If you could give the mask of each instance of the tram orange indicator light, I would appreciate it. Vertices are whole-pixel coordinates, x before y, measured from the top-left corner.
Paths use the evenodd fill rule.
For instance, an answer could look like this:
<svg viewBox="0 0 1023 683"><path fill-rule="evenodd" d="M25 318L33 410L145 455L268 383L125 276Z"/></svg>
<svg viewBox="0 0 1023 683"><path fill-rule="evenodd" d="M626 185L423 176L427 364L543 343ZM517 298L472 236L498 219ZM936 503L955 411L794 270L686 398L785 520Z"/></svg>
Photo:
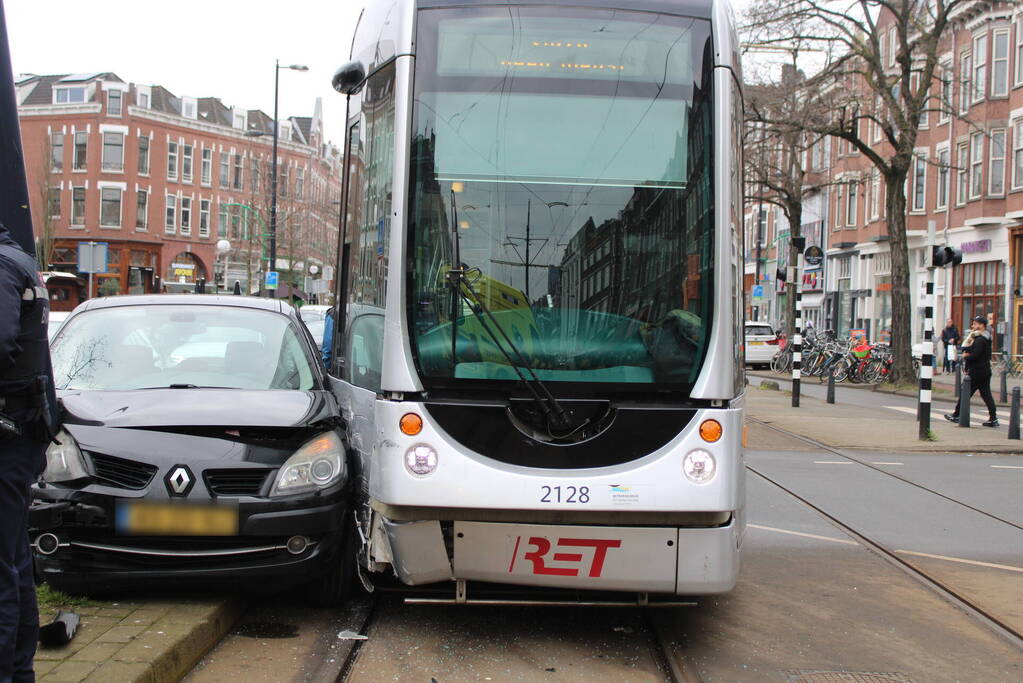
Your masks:
<svg viewBox="0 0 1023 683"><path fill-rule="evenodd" d="M422 417L414 413L407 413L401 417L399 424L402 433L409 436L416 436L421 432L423 425Z"/></svg>
<svg viewBox="0 0 1023 683"><path fill-rule="evenodd" d="M700 435L703 440L709 443L713 443L719 440L722 435L722 428L719 422L713 419L709 419L702 422L699 429Z"/></svg>

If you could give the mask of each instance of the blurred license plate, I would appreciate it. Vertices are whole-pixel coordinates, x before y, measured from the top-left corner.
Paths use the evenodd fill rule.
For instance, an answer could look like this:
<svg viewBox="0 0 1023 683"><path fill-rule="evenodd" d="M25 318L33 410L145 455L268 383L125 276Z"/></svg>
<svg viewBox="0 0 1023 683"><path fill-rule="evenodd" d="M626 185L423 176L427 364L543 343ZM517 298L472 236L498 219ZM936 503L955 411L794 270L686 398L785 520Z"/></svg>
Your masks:
<svg viewBox="0 0 1023 683"><path fill-rule="evenodd" d="M766 345L766 342L762 341L751 341L749 345L754 346Z"/></svg>
<svg viewBox="0 0 1023 683"><path fill-rule="evenodd" d="M238 534L238 510L233 507L218 507L181 504L162 504L142 502L119 502L117 507L116 526L118 533L129 535L230 536Z"/></svg>

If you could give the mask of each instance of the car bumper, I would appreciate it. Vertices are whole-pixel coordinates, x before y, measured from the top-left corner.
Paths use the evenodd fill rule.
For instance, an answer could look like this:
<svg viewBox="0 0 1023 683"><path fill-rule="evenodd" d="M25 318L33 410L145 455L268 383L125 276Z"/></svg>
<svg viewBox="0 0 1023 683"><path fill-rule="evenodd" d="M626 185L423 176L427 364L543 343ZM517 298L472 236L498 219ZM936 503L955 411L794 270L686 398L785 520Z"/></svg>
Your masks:
<svg viewBox="0 0 1023 683"><path fill-rule="evenodd" d="M42 577L64 589L100 590L156 581L164 585L254 582L273 578L276 586L297 585L324 574L339 552L348 518L348 495L340 494L303 505L292 502L241 503L237 536L139 536L119 534L115 522L116 497L80 493L66 500L51 495L34 498L28 522L37 568ZM297 540L288 548L288 541L297 537L305 538L299 551Z"/></svg>
<svg viewBox="0 0 1023 683"><path fill-rule="evenodd" d="M745 351L745 360L747 364L752 363L770 363L780 348L776 345L754 346L748 344Z"/></svg>

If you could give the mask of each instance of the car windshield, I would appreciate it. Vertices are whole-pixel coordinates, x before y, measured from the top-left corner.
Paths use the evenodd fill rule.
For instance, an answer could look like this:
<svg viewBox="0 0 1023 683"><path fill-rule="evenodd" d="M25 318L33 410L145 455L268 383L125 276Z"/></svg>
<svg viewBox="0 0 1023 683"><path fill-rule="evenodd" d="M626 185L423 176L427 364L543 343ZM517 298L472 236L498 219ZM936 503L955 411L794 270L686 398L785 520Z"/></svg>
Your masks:
<svg viewBox="0 0 1023 683"><path fill-rule="evenodd" d="M278 389L307 390L314 387L315 375L309 355L300 333L286 316L267 311L222 306L156 305L106 308L83 312L69 320L51 348L56 388L61 389L104 390L211 387L239 389Z"/></svg>

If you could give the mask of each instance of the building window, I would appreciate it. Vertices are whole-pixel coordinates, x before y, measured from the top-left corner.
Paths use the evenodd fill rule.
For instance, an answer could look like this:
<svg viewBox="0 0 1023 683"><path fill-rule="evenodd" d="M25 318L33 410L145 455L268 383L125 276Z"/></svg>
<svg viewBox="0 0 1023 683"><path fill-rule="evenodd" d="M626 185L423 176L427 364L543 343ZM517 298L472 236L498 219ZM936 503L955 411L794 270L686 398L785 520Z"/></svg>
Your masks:
<svg viewBox="0 0 1023 683"><path fill-rule="evenodd" d="M975 199L980 197L983 191L982 174L984 135L982 132L976 132L971 135L970 188L970 199Z"/></svg>
<svg viewBox="0 0 1023 683"><path fill-rule="evenodd" d="M241 234L240 225L241 227L240 211L238 207L233 207L231 214L231 224L230 235L231 239L241 239Z"/></svg>
<svg viewBox="0 0 1023 683"><path fill-rule="evenodd" d="M960 95L960 111L965 113L969 109L972 87L971 83L972 69L972 55L968 52L964 52L960 58L960 80L961 84Z"/></svg>
<svg viewBox="0 0 1023 683"><path fill-rule="evenodd" d="M968 145L964 143L957 144L957 154L956 158L957 164L957 205L962 205L967 201L968 181Z"/></svg>
<svg viewBox="0 0 1023 683"><path fill-rule="evenodd" d="M931 105L929 96L923 103L919 116L918 127L925 128L929 126L929 109ZM918 92L920 80L919 74L915 72L911 74L911 91L915 97Z"/></svg>
<svg viewBox="0 0 1023 683"><path fill-rule="evenodd" d="M1013 155L1014 153L1012 183L1013 189L1019 189L1023 188L1023 119L1018 119L1013 122Z"/></svg>
<svg viewBox="0 0 1023 683"><path fill-rule="evenodd" d="M50 137L51 167L53 171L59 171L63 170L64 156L64 136L63 132L53 132Z"/></svg>
<svg viewBox="0 0 1023 683"><path fill-rule="evenodd" d="M177 199L176 195L168 194L166 197L165 232L168 234L174 234L176 229L176 203Z"/></svg>
<svg viewBox="0 0 1023 683"><path fill-rule="evenodd" d="M987 35L985 34L974 38L973 45L973 58L974 62L973 67L973 101L979 101L983 99L985 94L986 80L986 57Z"/></svg>
<svg viewBox="0 0 1023 683"><path fill-rule="evenodd" d="M109 90L107 96L107 112L108 116L120 117L122 114L122 92L119 90Z"/></svg>
<svg viewBox="0 0 1023 683"><path fill-rule="evenodd" d="M180 234L187 236L191 234L191 217L192 199L189 197L182 197L180 204Z"/></svg>
<svg viewBox="0 0 1023 683"><path fill-rule="evenodd" d="M58 187L52 187L48 189L47 199L48 209L47 207L48 215L52 218L59 218L61 214L61 189Z"/></svg>
<svg viewBox="0 0 1023 683"><path fill-rule="evenodd" d="M870 220L876 220L879 218L880 194L880 171L876 168L871 171L870 192Z"/></svg>
<svg viewBox="0 0 1023 683"><path fill-rule="evenodd" d="M1017 56L1015 66L1015 85L1023 84L1023 17L1019 17L1015 22L1016 34L1016 52Z"/></svg>
<svg viewBox="0 0 1023 683"><path fill-rule="evenodd" d="M123 171L124 167L123 159L124 155L124 135L120 133L112 133L108 132L103 134L103 141L102 158L101 162L103 171L115 171L119 172Z"/></svg>
<svg viewBox="0 0 1023 683"><path fill-rule="evenodd" d="M938 151L938 179L936 203L936 208L947 208L950 177L950 153L948 149L942 149Z"/></svg>
<svg viewBox="0 0 1023 683"><path fill-rule="evenodd" d="M250 157L250 188L254 191L258 190L260 186L260 161L255 157Z"/></svg>
<svg viewBox="0 0 1023 683"><path fill-rule="evenodd" d="M138 106L142 108L148 109L150 102L149 93L138 93L137 100Z"/></svg>
<svg viewBox="0 0 1023 683"><path fill-rule="evenodd" d="M1004 194L1005 187L1004 183L1005 169L1005 139L1006 133L1004 129L997 129L990 132L989 173L989 194L999 196Z"/></svg>
<svg viewBox="0 0 1023 683"><path fill-rule="evenodd" d="M200 210L199 233L199 237L204 238L209 237L210 231L210 211L211 201L208 199L200 199Z"/></svg>
<svg viewBox="0 0 1023 683"><path fill-rule="evenodd" d="M836 186L836 201L834 214L835 216L835 230L839 229L842 225L844 212L843 200L844 194L843 187L844 189L844 183L839 182Z"/></svg>
<svg viewBox="0 0 1023 683"><path fill-rule="evenodd" d="M279 164L278 191L281 197L285 199L288 198L289 192L289 181L288 166L285 164Z"/></svg>
<svg viewBox="0 0 1023 683"><path fill-rule="evenodd" d="M85 102L86 94L86 89L83 85L79 87L66 87L54 89L54 104L60 104L81 103Z"/></svg>
<svg viewBox="0 0 1023 683"><path fill-rule="evenodd" d="M229 183L230 166L228 154L224 152L220 152L219 171L219 184L221 188L229 188Z"/></svg>
<svg viewBox="0 0 1023 683"><path fill-rule="evenodd" d="M193 147L189 144L184 144L182 150L182 178L183 182L191 183L193 175Z"/></svg>
<svg viewBox="0 0 1023 683"><path fill-rule="evenodd" d="M228 214L228 207L221 203L218 210L218 238L227 238Z"/></svg>
<svg viewBox="0 0 1023 683"><path fill-rule="evenodd" d="M196 119L196 103L191 101L185 101L183 104L183 116L187 118Z"/></svg>
<svg viewBox="0 0 1023 683"><path fill-rule="evenodd" d="M87 161L87 149L88 133L85 131L79 131L74 134L74 149L73 170L85 170Z"/></svg>
<svg viewBox="0 0 1023 683"><path fill-rule="evenodd" d="M953 105L953 76L952 63L946 62L941 65L941 71L940 96L941 100L939 108L939 123L944 123L949 120Z"/></svg>
<svg viewBox="0 0 1023 683"><path fill-rule="evenodd" d="M167 179L172 181L177 179L178 175L178 143L173 141L169 141L168 144L167 169Z"/></svg>
<svg viewBox="0 0 1023 683"><path fill-rule="evenodd" d="M205 186L210 186L212 181L212 158L213 150L211 149L203 148L201 154L201 183Z"/></svg>
<svg viewBox="0 0 1023 683"><path fill-rule="evenodd" d="M296 175L295 198L299 200L304 199L304 192L305 168L298 168L296 171Z"/></svg>
<svg viewBox="0 0 1023 683"><path fill-rule="evenodd" d="M74 187L72 190L72 206L71 225L84 226L85 222L86 198L86 192L84 187Z"/></svg>
<svg viewBox="0 0 1023 683"><path fill-rule="evenodd" d="M889 42L888 51L888 66L893 68L896 64L896 61L898 49L896 29L894 26L889 28L888 35Z"/></svg>
<svg viewBox="0 0 1023 683"><path fill-rule="evenodd" d="M234 154L234 165L233 188L237 190L241 190L243 186L243 159L241 154Z"/></svg>
<svg viewBox="0 0 1023 683"><path fill-rule="evenodd" d="M992 50L992 74L991 93L992 97L1004 96L1008 95L1008 79L1009 35L1008 29L994 31L992 37L993 41Z"/></svg>
<svg viewBox="0 0 1023 683"><path fill-rule="evenodd" d="M121 223L121 190L117 188L103 187L101 190L101 211L100 222L102 226L111 227L120 227Z"/></svg>
<svg viewBox="0 0 1023 683"><path fill-rule="evenodd" d="M142 175L148 175L150 168L150 140L149 136L140 136L138 140L138 172Z"/></svg>
<svg viewBox="0 0 1023 683"><path fill-rule="evenodd" d="M140 189L136 193L137 197L136 208L136 230L141 231L146 231L148 224L148 192Z"/></svg>
<svg viewBox="0 0 1023 683"><path fill-rule="evenodd" d="M923 211L925 207L926 171L927 160L925 155L919 154L914 155L912 195L911 198L911 211Z"/></svg>
<svg viewBox="0 0 1023 683"><path fill-rule="evenodd" d="M857 199L857 187L858 183L855 181L849 181L847 189L846 220L846 226L856 226Z"/></svg>

